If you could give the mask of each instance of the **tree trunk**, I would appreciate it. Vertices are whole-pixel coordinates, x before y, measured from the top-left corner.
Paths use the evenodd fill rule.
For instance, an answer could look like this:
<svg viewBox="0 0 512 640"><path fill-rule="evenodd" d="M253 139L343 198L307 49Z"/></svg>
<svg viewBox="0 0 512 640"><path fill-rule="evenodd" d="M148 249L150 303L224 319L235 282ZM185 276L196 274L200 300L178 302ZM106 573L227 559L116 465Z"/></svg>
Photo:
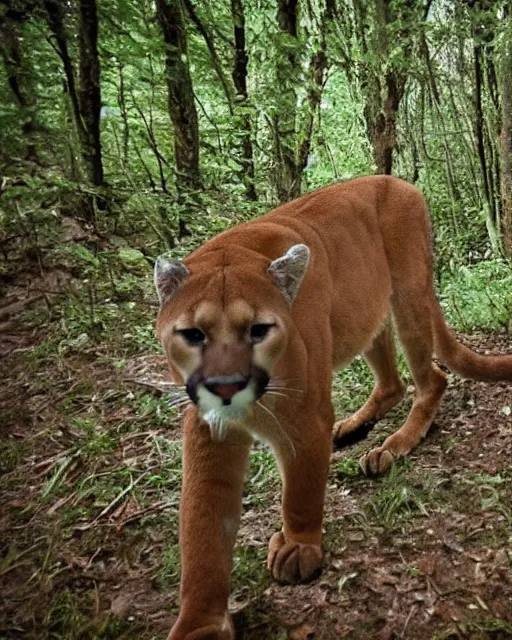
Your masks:
<svg viewBox="0 0 512 640"><path fill-rule="evenodd" d="M501 67L501 95L502 109L501 132L501 190L502 212L502 223L505 249L508 255L512 258L512 38L509 32L502 52Z"/></svg>
<svg viewBox="0 0 512 640"><path fill-rule="evenodd" d="M228 77L225 73L222 63L219 57L214 43L214 39L209 29L201 20L191 0L183 0L184 6L190 18L195 25L202 36L207 46L213 67L221 84L227 100L229 109L231 114L233 113L233 88L230 83Z"/></svg>
<svg viewBox="0 0 512 640"><path fill-rule="evenodd" d="M177 175L176 183L180 198L185 196L186 192L192 190L197 190L201 184L201 179L199 161L199 133L197 116L187 54L187 41L184 21L182 0L157 0L157 14L162 30L165 46L165 62L168 93L168 108L174 131L175 158Z"/></svg>
<svg viewBox="0 0 512 640"><path fill-rule="evenodd" d="M59 0L44 0L47 17L48 26L55 39L55 47L58 54L61 59L63 66L67 90L71 104L76 128L80 143L85 135L84 125L81 118L79 101L73 64L67 44L62 6Z"/></svg>
<svg viewBox="0 0 512 640"><path fill-rule="evenodd" d="M355 33L360 45L363 62L359 63L356 68L359 81L365 101L364 112L368 137L372 146L374 160L377 174L391 174L393 166L393 154L396 148L396 121L399 107L405 91L407 76L407 65L403 63L412 56L413 50L412 34L416 33L420 24L426 19L432 0L404 0L398 3L391 0L354 0ZM343 57L345 69L349 80L353 79L352 63L348 47Z"/></svg>
<svg viewBox="0 0 512 640"><path fill-rule="evenodd" d="M278 98L273 122L274 130L275 160L275 181L278 198L282 203L298 196L300 192L300 183L298 167L296 156L296 120L297 98L296 92L298 69L298 0L279 0L277 19L279 30L276 41L276 75Z"/></svg>
<svg viewBox="0 0 512 640"><path fill-rule="evenodd" d="M390 25L397 20L391 5L391 0L374 0L374 19L375 27L373 44L368 45L365 35L368 7L365 2L357 3L359 36L364 54L373 51L376 55L376 62L372 68L362 69L362 86L365 97L364 113L368 136L371 143L377 174L391 174L393 165L393 153L396 147L396 119L399 106L405 90L406 74L403 69L393 69L387 62L389 52L388 31ZM411 51L407 28L402 28L402 39L397 43L404 48L404 55ZM387 68L386 73L381 71Z"/></svg>
<svg viewBox="0 0 512 640"><path fill-rule="evenodd" d="M251 119L248 112L247 72L248 58L245 40L245 21L243 0L231 0L231 5L234 28L235 52L232 77L236 92L236 109L243 111L239 116L240 124L242 153L241 162L241 176L245 186L247 200L257 200L257 195L255 187L255 173L251 132Z"/></svg>
<svg viewBox="0 0 512 640"><path fill-rule="evenodd" d="M78 88L73 61L69 52L62 2L58 0L44 0L48 26L55 40L55 48L62 62L65 79L65 86L71 105L80 151L82 173L91 184L98 186L103 185L103 173L100 140L100 111L101 107L100 86L100 72L97 45L98 27L96 8L94 0L80 0L79 50L80 58ZM91 200L88 204L88 217L93 217L94 212L93 204Z"/></svg>
<svg viewBox="0 0 512 640"><path fill-rule="evenodd" d="M493 250L498 253L501 249L500 242L500 205L496 191L499 180L500 166L494 161L497 152L495 143L493 139L498 137L498 124L496 114L497 97L495 73L491 55L491 50L494 39L494 25L496 21L496 3L492 0L465 0L466 4L470 10L469 16L472 24L473 48L474 88L474 113L473 128L476 141L484 196L484 205L488 232ZM490 96L489 105L495 108L494 122L488 126L489 108L483 106L487 104L486 93ZM487 78L487 88L484 82Z"/></svg>
<svg viewBox="0 0 512 640"><path fill-rule="evenodd" d="M377 174L391 175L393 163L393 153L396 146L396 118L400 102L403 96L405 84L405 77L400 73L392 71L385 75L385 98L383 102L372 101L370 106L365 109L368 130L372 145Z"/></svg>
<svg viewBox="0 0 512 640"><path fill-rule="evenodd" d="M303 171L306 167L311 148L312 139L315 116L320 106L325 73L327 65L325 30L325 19L322 28L322 37L319 49L313 55L311 60L310 69L309 87L307 101L307 110L305 128L302 134L302 140L298 150L297 169L297 181L300 188Z"/></svg>
<svg viewBox="0 0 512 640"><path fill-rule="evenodd" d="M0 52L3 62L8 84L17 105L20 117L22 138L26 143L26 159L37 161L36 142L37 125L36 118L36 102L31 71L26 68L22 48L23 39L22 32L24 23L28 18L34 7L29 3L25 3L22 11L11 2L6 2L3 16L0 22Z"/></svg>
<svg viewBox="0 0 512 640"><path fill-rule="evenodd" d="M82 144L82 154L88 179L94 186L101 186L103 182L103 173L100 137L100 115L101 105L100 82L100 68L97 44L98 36L98 24L96 0L80 0L79 7L80 16L79 37L79 103L85 134Z"/></svg>
<svg viewBox="0 0 512 640"><path fill-rule="evenodd" d="M123 64L119 62L118 65L119 80L118 93L118 103L120 108L122 123L123 121L123 141L122 164L123 170L126 170L128 163L129 149L130 133L127 108L126 103L125 86L123 70Z"/></svg>
<svg viewBox="0 0 512 640"><path fill-rule="evenodd" d="M251 118L248 112L247 73L247 66L248 58L245 45L245 21L243 0L231 0L231 7L234 29L233 70L231 76L232 82L224 70L222 62L217 52L215 41L211 28L200 18L191 0L182 0L190 18L203 38L210 54L212 65L224 91L230 115L233 119L233 130L240 133L237 136L237 144L233 147L236 162L240 165L239 178L245 187L246 199L251 200L257 200L255 185Z"/></svg>
<svg viewBox="0 0 512 640"><path fill-rule="evenodd" d="M456 203L461 200L461 196L455 180L455 173L451 149L449 142L449 135L446 130L445 119L441 102L441 98L432 64L432 61L427 41L424 32L421 36L421 52L424 58L427 73L428 85L430 89L431 101L434 108L442 135L442 143L446 162L445 165L445 172L451 198L451 209L454 232L458 235L459 231L458 223L456 213ZM422 136L424 154L427 159L424 130Z"/></svg>

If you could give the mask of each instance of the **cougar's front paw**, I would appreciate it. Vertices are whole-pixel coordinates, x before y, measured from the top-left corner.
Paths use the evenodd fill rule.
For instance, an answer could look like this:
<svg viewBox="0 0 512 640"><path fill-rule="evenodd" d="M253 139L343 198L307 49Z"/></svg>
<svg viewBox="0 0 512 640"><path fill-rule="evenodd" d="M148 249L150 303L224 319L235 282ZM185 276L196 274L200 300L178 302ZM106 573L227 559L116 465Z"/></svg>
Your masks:
<svg viewBox="0 0 512 640"><path fill-rule="evenodd" d="M205 626L194 628L194 624L181 622L179 618L170 633L167 640L235 640L235 634L233 624L230 616L227 612L224 619L220 624L210 624Z"/></svg>
<svg viewBox="0 0 512 640"><path fill-rule="evenodd" d="M360 423L355 422L351 417L349 419L336 422L334 426L333 446L335 450L338 450L351 445L365 439L379 421L376 419L370 420Z"/></svg>
<svg viewBox="0 0 512 640"><path fill-rule="evenodd" d="M316 545L299 543L292 541L288 542L282 532L278 532L273 535L270 541L267 565L274 580L280 583L287 584L296 584L309 582L320 575L322 566L322 552L320 546Z"/></svg>
<svg viewBox="0 0 512 640"><path fill-rule="evenodd" d="M389 450L382 447L377 447L362 456L359 460L359 464L364 473L369 476L382 474L388 471L394 465L394 456Z"/></svg>

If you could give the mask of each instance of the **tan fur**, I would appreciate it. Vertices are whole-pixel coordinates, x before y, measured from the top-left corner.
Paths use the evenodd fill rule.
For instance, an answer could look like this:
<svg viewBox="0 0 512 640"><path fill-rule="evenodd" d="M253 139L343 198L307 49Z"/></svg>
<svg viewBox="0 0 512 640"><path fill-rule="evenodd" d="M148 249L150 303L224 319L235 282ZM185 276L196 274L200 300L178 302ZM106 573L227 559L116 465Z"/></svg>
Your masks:
<svg viewBox="0 0 512 640"><path fill-rule="evenodd" d="M396 457L406 455L427 434L446 386L446 375L432 363L433 352L452 369L464 375L486 380L512 380L512 356L480 356L458 343L446 325L433 291L431 245L428 215L422 195L415 187L394 178L381 176L363 178L325 188L282 206L258 220L238 226L213 238L184 261L188 275L169 301L162 306L157 325L175 380L185 382L199 366L206 366L210 375L250 375L250 367L257 364L279 381L281 395L266 393L243 420L230 426L224 440L216 440L194 406L184 416L184 469L180 532L182 559L181 604L180 616L169 637L173 640L232 640L235 636L227 613L232 551L239 517L244 473L250 444L255 435L268 441L276 454L283 481L283 529L270 540L268 562L273 578L286 584L307 581L316 575L321 565L321 525L334 419L331 401L331 370L348 364L358 353L363 355L375 374L375 387L368 401L353 417L335 424L334 440L341 443L366 430L401 399L405 390L397 370L390 321L392 317L412 374L416 390L412 410L403 426L360 460L365 473L384 473ZM310 248L310 262L296 298L292 305L269 276L269 265L298 243ZM184 346L174 327L198 327L209 336L204 348ZM252 346L247 336L252 323L275 322L267 340Z"/></svg>

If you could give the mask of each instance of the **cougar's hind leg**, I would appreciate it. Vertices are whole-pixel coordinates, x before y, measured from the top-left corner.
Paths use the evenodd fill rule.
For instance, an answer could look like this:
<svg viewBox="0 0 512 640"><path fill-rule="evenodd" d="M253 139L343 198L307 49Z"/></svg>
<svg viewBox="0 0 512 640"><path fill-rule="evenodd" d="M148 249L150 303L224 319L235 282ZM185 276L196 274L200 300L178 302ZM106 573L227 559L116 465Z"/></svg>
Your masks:
<svg viewBox="0 0 512 640"><path fill-rule="evenodd" d="M406 455L426 436L437 410L447 383L445 374L432 362L433 348L433 339L432 324L428 291L410 291L408 295L394 296L393 302L393 311L398 334L403 347L415 386L415 393L412 408L404 425L397 431L386 439L382 445L372 450L361 458L360 464L366 474L378 474L387 471L392 465L394 458Z"/></svg>
<svg viewBox="0 0 512 640"><path fill-rule="evenodd" d="M355 413L347 419L336 422L334 428L334 448L342 448L365 438L378 421L403 398L405 390L404 384L400 377L396 363L396 355L392 332L388 322L373 341L370 347L363 355L374 375L375 381L374 389L365 404Z"/></svg>

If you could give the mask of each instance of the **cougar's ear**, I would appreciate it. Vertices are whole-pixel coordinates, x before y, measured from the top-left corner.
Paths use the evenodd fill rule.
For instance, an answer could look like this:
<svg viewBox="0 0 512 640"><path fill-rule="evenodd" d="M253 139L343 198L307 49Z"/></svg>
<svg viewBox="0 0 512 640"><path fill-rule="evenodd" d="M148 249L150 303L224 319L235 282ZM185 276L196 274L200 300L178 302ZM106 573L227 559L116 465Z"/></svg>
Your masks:
<svg viewBox="0 0 512 640"><path fill-rule="evenodd" d="M189 271L183 263L177 260L170 260L160 255L155 261L154 272L154 281L161 307L175 295L185 278L189 275Z"/></svg>
<svg viewBox="0 0 512 640"><path fill-rule="evenodd" d="M287 253L273 261L268 268L270 274L275 283L282 291L290 303L294 301L307 269L310 255L310 250L305 244L298 244L292 246Z"/></svg>

